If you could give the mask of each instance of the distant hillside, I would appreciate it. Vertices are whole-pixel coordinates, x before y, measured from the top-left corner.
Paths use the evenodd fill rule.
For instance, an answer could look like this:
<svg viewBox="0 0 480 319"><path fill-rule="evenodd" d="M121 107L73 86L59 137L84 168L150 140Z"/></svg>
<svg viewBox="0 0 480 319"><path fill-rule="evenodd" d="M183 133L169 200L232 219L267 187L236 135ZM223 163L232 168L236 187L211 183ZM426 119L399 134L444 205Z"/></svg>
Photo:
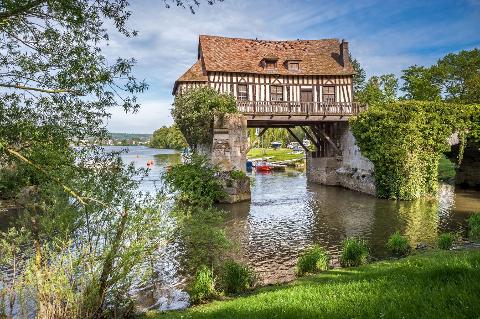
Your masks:
<svg viewBox="0 0 480 319"><path fill-rule="evenodd" d="M110 133L111 137L115 140L134 139L138 139L143 140L150 139L152 136L152 134L147 134L129 133Z"/></svg>

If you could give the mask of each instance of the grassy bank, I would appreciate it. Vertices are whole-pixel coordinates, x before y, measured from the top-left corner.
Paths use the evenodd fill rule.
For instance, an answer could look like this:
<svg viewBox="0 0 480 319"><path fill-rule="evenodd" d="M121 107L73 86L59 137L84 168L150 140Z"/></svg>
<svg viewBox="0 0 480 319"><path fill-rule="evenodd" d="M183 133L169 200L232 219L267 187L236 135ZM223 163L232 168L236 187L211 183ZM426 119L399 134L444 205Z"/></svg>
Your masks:
<svg viewBox="0 0 480 319"><path fill-rule="evenodd" d="M271 148L253 148L247 153L247 158L258 158L273 157L269 160L274 161L278 161L304 158L304 153L298 154L291 154L293 151L287 148L282 148L275 150Z"/></svg>
<svg viewBox="0 0 480 319"><path fill-rule="evenodd" d="M480 251L447 252L441 251L434 251L395 261L384 261L356 268L333 270L298 280L290 284L260 289L253 294L226 301L219 301L181 311L174 311L162 313L154 312L147 314L145 318L167 319L174 318L345 318L479 318L480 310Z"/></svg>

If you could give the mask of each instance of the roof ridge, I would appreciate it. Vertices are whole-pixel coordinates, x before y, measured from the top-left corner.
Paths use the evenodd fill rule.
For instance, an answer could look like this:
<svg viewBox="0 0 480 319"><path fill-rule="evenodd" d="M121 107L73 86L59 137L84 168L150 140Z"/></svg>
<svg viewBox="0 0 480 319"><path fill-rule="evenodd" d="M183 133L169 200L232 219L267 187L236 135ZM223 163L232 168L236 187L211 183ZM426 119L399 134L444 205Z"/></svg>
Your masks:
<svg viewBox="0 0 480 319"><path fill-rule="evenodd" d="M255 38L256 39L237 37L229 37L225 36L213 35L200 34L198 39L205 38L219 38L223 39L240 40L252 41L265 42L301 42L322 41L336 41L340 43L342 41L338 38L333 38L313 39L306 39L286 40L267 40Z"/></svg>

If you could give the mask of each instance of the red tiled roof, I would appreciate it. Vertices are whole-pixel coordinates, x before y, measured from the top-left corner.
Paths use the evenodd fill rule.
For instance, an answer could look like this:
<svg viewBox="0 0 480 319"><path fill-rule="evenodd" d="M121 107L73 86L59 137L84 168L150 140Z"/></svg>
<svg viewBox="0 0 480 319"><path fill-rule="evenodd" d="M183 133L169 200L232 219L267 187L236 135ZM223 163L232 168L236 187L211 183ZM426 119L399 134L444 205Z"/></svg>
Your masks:
<svg viewBox="0 0 480 319"><path fill-rule="evenodd" d="M199 40L199 58L190 69L185 72L175 83L173 93L180 82L208 82L207 71L250 73L296 75L351 75L355 73L347 55L345 66L341 58L340 41L336 39L310 40L276 41L271 41L200 35ZM262 65L262 60L276 58L278 67L274 70L265 70ZM300 61L300 70L291 71L286 68L286 61Z"/></svg>
<svg viewBox="0 0 480 319"><path fill-rule="evenodd" d="M197 60L192 67L188 70L179 78L178 78L177 82L206 82L208 79L206 75L203 70L201 60Z"/></svg>
<svg viewBox="0 0 480 319"><path fill-rule="evenodd" d="M340 44L339 39L309 40L279 41L270 41L222 37L216 36L200 35L199 40L199 47L203 60L205 71L237 72L246 73L264 73L310 75L350 75L355 73L348 58L346 58L347 63L343 67L341 59ZM277 69L273 71L266 71L261 64L262 59L273 56L278 57L277 65ZM300 71L289 71L285 66L285 61L294 60L300 60Z"/></svg>

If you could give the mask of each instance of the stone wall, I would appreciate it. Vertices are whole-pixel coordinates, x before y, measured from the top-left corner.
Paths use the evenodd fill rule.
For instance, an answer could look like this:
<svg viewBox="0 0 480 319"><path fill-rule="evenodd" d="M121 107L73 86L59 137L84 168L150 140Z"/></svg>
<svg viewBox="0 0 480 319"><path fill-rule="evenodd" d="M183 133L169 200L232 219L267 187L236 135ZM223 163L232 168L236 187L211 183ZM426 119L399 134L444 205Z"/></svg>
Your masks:
<svg viewBox="0 0 480 319"><path fill-rule="evenodd" d="M245 172L246 170L246 154L248 150L247 121L245 116L238 114L226 114L223 116L215 116L214 122L213 141L211 148L211 162L219 166L224 171L239 170Z"/></svg>
<svg viewBox="0 0 480 319"><path fill-rule="evenodd" d="M360 151L355 142L355 139L348 127L348 122L338 126L335 135L340 137L335 141L342 154L332 157L322 157L314 158L308 153L306 158L307 174L307 179L312 182L325 185L340 186L372 195L376 195L375 181L373 175L373 165L369 160L362 156Z"/></svg>
<svg viewBox="0 0 480 319"><path fill-rule="evenodd" d="M227 196L223 202L232 203L251 199L250 186L250 179L246 176L241 177L236 174L232 177L231 172L235 170L245 172L246 170L246 154L248 150L247 121L245 116L238 114L226 114L222 116L215 116L214 122L213 141L210 150L210 159L213 164L218 165L222 172L221 179Z"/></svg>

